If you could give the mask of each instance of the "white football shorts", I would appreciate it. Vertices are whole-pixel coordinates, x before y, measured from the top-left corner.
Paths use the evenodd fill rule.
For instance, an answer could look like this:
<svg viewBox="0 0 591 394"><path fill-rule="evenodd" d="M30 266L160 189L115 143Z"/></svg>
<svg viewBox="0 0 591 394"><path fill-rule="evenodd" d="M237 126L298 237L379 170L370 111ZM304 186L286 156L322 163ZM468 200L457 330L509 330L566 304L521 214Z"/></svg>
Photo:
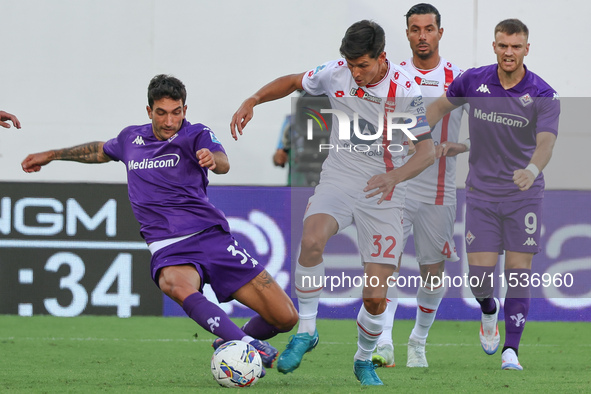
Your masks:
<svg viewBox="0 0 591 394"><path fill-rule="evenodd" d="M417 259L420 265L426 265L438 263L444 260L454 262L459 260L456 249L455 243L453 238L454 232L454 226L456 215L456 205L438 205L428 204L414 200L406 199L405 204L403 221L404 243L403 248L406 243L412 231L414 237L415 251Z"/></svg>
<svg viewBox="0 0 591 394"><path fill-rule="evenodd" d="M393 202L385 201L378 205L378 196L369 199L365 197L367 193L361 192L356 196L348 195L336 186L321 183L316 187L314 195L309 200L304 219L315 214L328 214L338 222L339 232L354 223L357 229L358 247L361 255L362 263L376 263L397 265L403 249L402 226L402 208Z"/></svg>

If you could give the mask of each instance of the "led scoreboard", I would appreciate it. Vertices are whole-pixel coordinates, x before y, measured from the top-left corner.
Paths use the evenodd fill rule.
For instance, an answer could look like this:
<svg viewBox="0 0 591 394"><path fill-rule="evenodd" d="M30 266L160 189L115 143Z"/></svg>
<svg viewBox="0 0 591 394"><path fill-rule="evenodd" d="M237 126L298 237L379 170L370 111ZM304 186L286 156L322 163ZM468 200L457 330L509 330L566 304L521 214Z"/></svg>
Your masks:
<svg viewBox="0 0 591 394"><path fill-rule="evenodd" d="M149 276L150 254L145 243L139 234L139 225L133 215L128 199L126 185L110 184L0 183L0 314L74 316L83 314L128 316L137 315L162 315L162 295Z"/></svg>

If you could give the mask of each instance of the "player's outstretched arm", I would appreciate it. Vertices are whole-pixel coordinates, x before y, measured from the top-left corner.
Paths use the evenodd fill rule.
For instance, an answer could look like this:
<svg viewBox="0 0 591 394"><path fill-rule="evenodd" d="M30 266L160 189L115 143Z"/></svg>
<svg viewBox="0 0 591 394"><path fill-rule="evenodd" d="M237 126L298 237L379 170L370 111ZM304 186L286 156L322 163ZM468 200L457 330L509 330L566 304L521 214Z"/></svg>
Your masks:
<svg viewBox="0 0 591 394"><path fill-rule="evenodd" d="M525 169L521 169L515 170L513 178L514 182L522 192L530 188L540 172L544 169L551 159L553 149L557 136L550 132L539 132L536 137L536 147L529 164Z"/></svg>
<svg viewBox="0 0 591 394"><path fill-rule="evenodd" d="M98 142L98 141L67 148L47 151L28 155L21 164L24 171L28 173L40 171L42 166L44 166L55 160L75 161L83 163L104 163L112 160L109 156L104 153L103 148L104 142Z"/></svg>
<svg viewBox="0 0 591 394"><path fill-rule="evenodd" d="M448 100L445 93L443 95L428 106L426 110L426 117L430 127L433 128L446 114L450 112L457 107Z"/></svg>
<svg viewBox="0 0 591 394"><path fill-rule="evenodd" d="M466 143L459 143L448 141L444 141L446 142L440 144L436 146L435 156L436 160L443 156L452 157L457 155L468 151L468 147Z"/></svg>
<svg viewBox="0 0 591 394"><path fill-rule="evenodd" d="M230 125L232 137L236 140L238 139L238 134L242 135L244 128L252 118L254 113L253 109L256 105L282 98L292 93L296 90L302 90L302 79L305 73L286 75L278 78L263 87L252 96L245 100L233 116Z"/></svg>
<svg viewBox="0 0 591 394"><path fill-rule="evenodd" d="M4 111L0 111L0 126L1 126L5 128L9 128L11 127L8 121L12 122L14 126L18 129L22 128L20 122L16 116L11 114Z"/></svg>
<svg viewBox="0 0 591 394"><path fill-rule="evenodd" d="M367 182L364 192L371 192L365 197L369 198L383 193L378 203L379 204L386 198L397 184L403 182L416 176L426 168L434 163L435 157L435 150L433 140L430 138L415 143L415 147L416 151L404 165L398 168L383 174L375 175Z"/></svg>

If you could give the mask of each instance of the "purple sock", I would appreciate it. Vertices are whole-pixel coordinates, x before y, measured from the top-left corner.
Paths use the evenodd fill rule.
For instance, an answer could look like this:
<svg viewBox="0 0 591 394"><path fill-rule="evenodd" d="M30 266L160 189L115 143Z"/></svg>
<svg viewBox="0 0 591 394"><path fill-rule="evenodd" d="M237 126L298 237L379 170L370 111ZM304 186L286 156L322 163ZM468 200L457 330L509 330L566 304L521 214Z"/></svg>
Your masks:
<svg viewBox="0 0 591 394"><path fill-rule="evenodd" d="M227 315L220 307L211 302L200 292L196 292L185 298L182 306L187 315L206 330L218 336L226 341L231 340L240 340L246 335Z"/></svg>
<svg viewBox="0 0 591 394"><path fill-rule="evenodd" d="M493 298L494 281L493 274L496 267L475 266L469 265L469 278L472 292L481 307L481 311L486 314L492 314L496 312L496 305ZM473 280L472 277L476 277Z"/></svg>
<svg viewBox="0 0 591 394"><path fill-rule="evenodd" d="M508 283L507 291L504 308L505 322L505 341L503 350L506 348L513 348L517 353L520 341L524 328L529 310L531 294L528 281L531 277L531 269L507 269L505 273ZM510 279L515 277L517 281ZM510 286L513 284L517 284L517 286Z"/></svg>
<svg viewBox="0 0 591 394"><path fill-rule="evenodd" d="M246 323L241 328L246 334L260 340L265 340L273 337L281 332L287 332L279 329L265 321L260 315L257 315L252 318Z"/></svg>

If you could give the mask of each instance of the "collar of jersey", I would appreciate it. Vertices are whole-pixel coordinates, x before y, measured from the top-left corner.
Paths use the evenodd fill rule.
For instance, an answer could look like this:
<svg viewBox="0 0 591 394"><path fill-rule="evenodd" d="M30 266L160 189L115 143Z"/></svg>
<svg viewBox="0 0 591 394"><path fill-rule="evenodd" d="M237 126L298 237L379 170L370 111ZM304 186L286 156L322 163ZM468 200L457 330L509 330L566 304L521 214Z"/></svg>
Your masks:
<svg viewBox="0 0 591 394"><path fill-rule="evenodd" d="M442 58L440 56L440 59L438 63L434 68L426 70L416 67L414 63L412 57L410 60L412 67L419 72L424 75L425 75L433 71L437 70L440 66L442 62Z"/></svg>
<svg viewBox="0 0 591 394"><path fill-rule="evenodd" d="M527 81L528 79L529 81L530 74L525 64L524 65L525 73L523 78L522 79L518 84L507 90L508 91L512 91L521 92L523 89L522 84L525 88L529 85ZM493 69L492 84L499 86L502 88L502 85L498 76L498 63Z"/></svg>
<svg viewBox="0 0 591 394"><path fill-rule="evenodd" d="M386 61L386 62L388 66L387 71L382 79L376 83L372 84L369 84L364 87L369 88L375 87L385 80L389 76L390 68L390 63L387 58Z"/></svg>

